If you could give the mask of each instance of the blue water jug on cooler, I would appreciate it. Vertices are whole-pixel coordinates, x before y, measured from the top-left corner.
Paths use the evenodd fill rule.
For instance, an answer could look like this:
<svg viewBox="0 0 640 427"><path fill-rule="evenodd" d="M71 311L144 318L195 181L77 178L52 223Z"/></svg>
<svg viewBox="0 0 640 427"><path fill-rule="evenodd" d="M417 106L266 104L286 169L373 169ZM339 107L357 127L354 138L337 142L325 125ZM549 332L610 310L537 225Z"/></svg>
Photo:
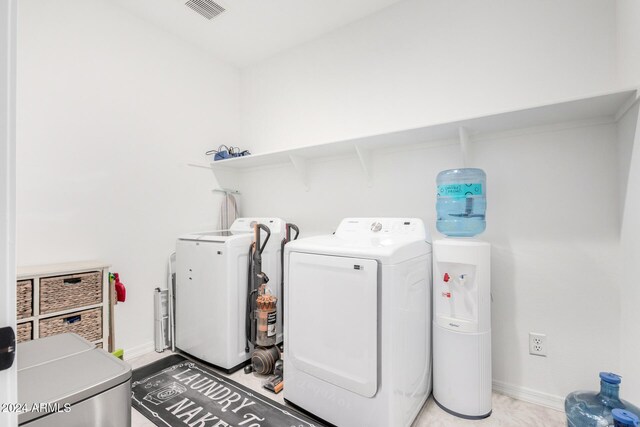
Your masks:
<svg viewBox="0 0 640 427"><path fill-rule="evenodd" d="M614 426L614 417L612 413L614 409L621 409L623 412L618 411L618 425L622 426L633 425L624 423L633 421L633 414L640 414L640 409L629 403L620 399L619 392L621 377L615 374L607 372L600 372L600 392L579 391L570 393L565 400L565 410L567 417L567 425L570 427L601 427Z"/></svg>
<svg viewBox="0 0 640 427"><path fill-rule="evenodd" d="M437 230L445 235L453 237L471 237L483 232L486 227L485 215L486 209L486 173L481 169L471 168L445 170L439 173L436 180L438 193L436 206L437 212Z"/></svg>

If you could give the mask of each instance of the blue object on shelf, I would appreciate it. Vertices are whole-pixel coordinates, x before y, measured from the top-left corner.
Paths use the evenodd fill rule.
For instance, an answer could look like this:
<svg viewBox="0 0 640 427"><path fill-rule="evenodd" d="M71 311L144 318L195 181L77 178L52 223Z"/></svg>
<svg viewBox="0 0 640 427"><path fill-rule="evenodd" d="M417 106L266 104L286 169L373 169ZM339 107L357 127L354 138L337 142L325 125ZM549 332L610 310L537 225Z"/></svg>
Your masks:
<svg viewBox="0 0 640 427"><path fill-rule="evenodd" d="M437 230L445 235L453 237L471 237L483 232L486 227L485 215L486 211L486 173L481 169L471 168L445 170L439 173L436 180L438 193L436 206L437 214Z"/></svg>
<svg viewBox="0 0 640 427"><path fill-rule="evenodd" d="M619 392L621 381L621 377L616 374L608 372L600 372L600 392L578 391L569 394L565 400L565 410L569 427L602 427L615 425L612 413L613 409L621 409L635 414L640 413L640 409L630 403L620 399Z"/></svg>
<svg viewBox="0 0 640 427"><path fill-rule="evenodd" d="M214 161L223 160L228 158L231 157L228 151L226 150L222 150L224 151L218 151L214 156Z"/></svg>
<svg viewBox="0 0 640 427"><path fill-rule="evenodd" d="M220 145L217 150L210 150L205 153L207 155L213 155L214 156L213 160L216 161L223 160L231 158L239 157L243 157L252 154L247 150L242 150L238 147L228 147L225 145Z"/></svg>

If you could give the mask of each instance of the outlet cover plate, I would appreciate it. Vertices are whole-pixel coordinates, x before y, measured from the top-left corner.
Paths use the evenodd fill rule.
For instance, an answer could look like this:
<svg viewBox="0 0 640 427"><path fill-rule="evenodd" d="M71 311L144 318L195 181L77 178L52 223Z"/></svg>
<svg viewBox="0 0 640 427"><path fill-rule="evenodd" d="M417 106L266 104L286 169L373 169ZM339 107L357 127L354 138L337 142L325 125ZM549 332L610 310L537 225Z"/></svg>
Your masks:
<svg viewBox="0 0 640 427"><path fill-rule="evenodd" d="M546 357L547 355L547 338L545 334L530 332L529 335L529 354L537 356L541 356Z"/></svg>

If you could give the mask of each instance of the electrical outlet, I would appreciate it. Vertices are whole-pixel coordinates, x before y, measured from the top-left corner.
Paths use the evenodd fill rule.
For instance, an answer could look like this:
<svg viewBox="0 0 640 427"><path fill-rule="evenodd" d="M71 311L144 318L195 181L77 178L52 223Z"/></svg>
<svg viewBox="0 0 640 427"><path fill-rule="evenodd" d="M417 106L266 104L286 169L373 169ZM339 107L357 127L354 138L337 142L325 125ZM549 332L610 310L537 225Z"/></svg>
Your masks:
<svg viewBox="0 0 640 427"><path fill-rule="evenodd" d="M546 335L544 334L529 332L529 352L531 355L547 357L547 346Z"/></svg>

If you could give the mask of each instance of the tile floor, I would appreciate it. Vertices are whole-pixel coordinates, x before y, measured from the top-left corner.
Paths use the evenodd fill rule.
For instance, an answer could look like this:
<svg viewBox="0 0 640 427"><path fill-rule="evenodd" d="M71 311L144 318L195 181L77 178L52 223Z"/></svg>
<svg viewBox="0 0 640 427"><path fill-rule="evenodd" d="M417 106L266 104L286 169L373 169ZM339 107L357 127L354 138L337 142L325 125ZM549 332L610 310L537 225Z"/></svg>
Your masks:
<svg viewBox="0 0 640 427"><path fill-rule="evenodd" d="M464 420L453 416L440 409L430 397L412 427L437 427L477 426L520 427L526 426L537 427L543 427L566 426L566 419L564 413L548 408L518 400L502 395L493 393L493 413L488 419L474 421ZM240 370L228 376L233 380L250 388L284 405L283 393L276 395L262 388L261 379L253 375L246 375ZM169 350L162 353L151 353L127 361L135 369L172 354ZM132 409L132 427L155 427L155 425L136 410ZM367 427L365 426L352 426L356 427Z"/></svg>

